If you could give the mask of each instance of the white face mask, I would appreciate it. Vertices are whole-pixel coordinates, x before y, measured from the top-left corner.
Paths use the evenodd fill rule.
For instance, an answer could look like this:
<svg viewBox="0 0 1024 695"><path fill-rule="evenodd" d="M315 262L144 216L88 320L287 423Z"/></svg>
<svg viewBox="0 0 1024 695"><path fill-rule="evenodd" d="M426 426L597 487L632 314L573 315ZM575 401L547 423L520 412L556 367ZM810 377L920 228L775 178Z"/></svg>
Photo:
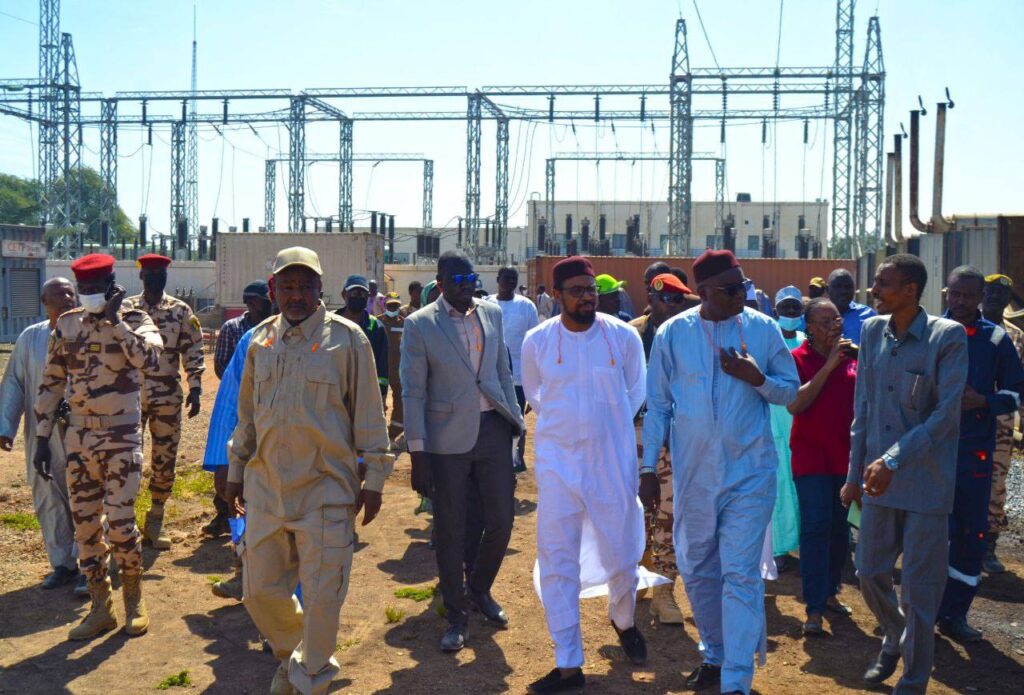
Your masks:
<svg viewBox="0 0 1024 695"><path fill-rule="evenodd" d="M390 311L392 310L387 310L383 313L387 316L393 318L398 316L399 315L399 311L398 310Z"/></svg>
<svg viewBox="0 0 1024 695"><path fill-rule="evenodd" d="M80 302L83 308L87 313L98 314L104 311L107 301L105 293L98 293L94 294L79 294Z"/></svg>

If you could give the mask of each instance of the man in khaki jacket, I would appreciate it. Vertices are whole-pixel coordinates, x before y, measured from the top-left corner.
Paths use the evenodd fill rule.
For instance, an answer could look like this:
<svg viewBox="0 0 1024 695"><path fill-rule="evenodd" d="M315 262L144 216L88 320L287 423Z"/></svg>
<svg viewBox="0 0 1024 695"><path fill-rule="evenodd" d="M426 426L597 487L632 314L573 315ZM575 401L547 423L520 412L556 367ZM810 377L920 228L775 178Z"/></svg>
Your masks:
<svg viewBox="0 0 1024 695"><path fill-rule="evenodd" d="M300 693L318 695L326 693L339 668L333 654L352 561L354 517L364 508L363 526L373 520L381 507L381 489L393 465L371 347L359 326L327 311L321 300L321 268L317 255L307 248L295 247L280 251L274 263L275 291L281 313L256 327L247 352L238 405L239 418L230 450L227 495L236 507L244 503L247 516L244 552L244 600L247 610L281 662L271 685L271 694ZM301 583L303 609L291 597L297 583Z"/></svg>

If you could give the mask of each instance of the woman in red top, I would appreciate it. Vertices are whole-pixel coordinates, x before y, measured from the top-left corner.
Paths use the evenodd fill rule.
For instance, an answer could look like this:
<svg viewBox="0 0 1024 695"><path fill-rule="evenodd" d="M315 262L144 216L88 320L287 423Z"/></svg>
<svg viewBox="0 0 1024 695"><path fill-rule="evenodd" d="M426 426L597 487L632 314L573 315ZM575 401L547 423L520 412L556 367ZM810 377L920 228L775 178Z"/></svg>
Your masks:
<svg viewBox="0 0 1024 695"><path fill-rule="evenodd" d="M805 313L808 339L792 353L802 385L795 400L787 407L794 416L790 440L792 470L800 507L800 568L807 618L803 628L805 634L815 635L823 633L822 616L825 610L849 616L851 610L837 600L842 572L849 546L848 511L840 502L840 491L846 479L850 452L850 438L857 364L851 342L842 338L842 318L834 304L823 297L809 301Z"/></svg>

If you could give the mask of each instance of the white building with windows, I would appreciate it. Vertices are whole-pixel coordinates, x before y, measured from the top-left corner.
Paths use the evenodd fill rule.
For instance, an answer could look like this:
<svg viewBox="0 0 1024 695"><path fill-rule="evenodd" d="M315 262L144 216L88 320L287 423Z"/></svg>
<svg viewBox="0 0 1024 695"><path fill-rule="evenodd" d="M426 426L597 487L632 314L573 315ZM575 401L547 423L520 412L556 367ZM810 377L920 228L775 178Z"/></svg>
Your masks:
<svg viewBox="0 0 1024 695"><path fill-rule="evenodd" d="M800 229L804 229L812 241L819 241L824 255L827 247L826 239L829 216L828 202L824 200L801 202L751 202L748 195L739 194L736 201L725 202L725 215L733 219L736 236L736 254L740 257L761 257L766 227L777 241L777 258L798 258ZM638 215L640 236L647 242L649 256L660 255L668 237L668 203L664 201L559 201L554 202L554 224L546 227L547 238L558 240L564 250L567 225L571 226L572 236L578 240L584 225L589 226L590 239L598 239L602 217L607 237L611 240L612 255L625 255L627 224ZM714 201L693 202L691 226L691 255L697 255L707 248L723 248L722 232L716 230ZM540 222L546 215L545 201L534 199L528 203L528 239L527 258L535 256Z"/></svg>

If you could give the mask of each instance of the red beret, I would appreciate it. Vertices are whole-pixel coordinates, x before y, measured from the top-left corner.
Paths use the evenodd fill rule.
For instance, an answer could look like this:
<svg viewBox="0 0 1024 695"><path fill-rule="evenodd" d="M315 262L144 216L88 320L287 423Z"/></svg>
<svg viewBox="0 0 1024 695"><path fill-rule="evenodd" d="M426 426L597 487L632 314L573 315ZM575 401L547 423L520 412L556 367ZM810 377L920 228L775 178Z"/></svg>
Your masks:
<svg viewBox="0 0 1024 695"><path fill-rule="evenodd" d="M651 281L650 290L657 292L665 292L681 294L692 294L691 290L677 277L669 272L655 276Z"/></svg>
<svg viewBox="0 0 1024 695"><path fill-rule="evenodd" d="M708 279L728 270L741 267L731 250L717 250L709 249L694 261L692 268L695 280L698 286Z"/></svg>
<svg viewBox="0 0 1024 695"><path fill-rule="evenodd" d="M563 259L554 265L553 272L553 283L555 288L560 288L563 282L570 278L583 275L592 277L596 276L591 262L587 258L580 256L574 256Z"/></svg>
<svg viewBox="0 0 1024 695"><path fill-rule="evenodd" d="M113 271L115 261L114 257L106 254L94 253L79 258L72 262L70 267L75 276L76 280L80 282L87 282L102 279L111 274Z"/></svg>
<svg viewBox="0 0 1024 695"><path fill-rule="evenodd" d="M137 258L136 265L140 268L165 268L171 264L171 258L157 254L146 254Z"/></svg>

